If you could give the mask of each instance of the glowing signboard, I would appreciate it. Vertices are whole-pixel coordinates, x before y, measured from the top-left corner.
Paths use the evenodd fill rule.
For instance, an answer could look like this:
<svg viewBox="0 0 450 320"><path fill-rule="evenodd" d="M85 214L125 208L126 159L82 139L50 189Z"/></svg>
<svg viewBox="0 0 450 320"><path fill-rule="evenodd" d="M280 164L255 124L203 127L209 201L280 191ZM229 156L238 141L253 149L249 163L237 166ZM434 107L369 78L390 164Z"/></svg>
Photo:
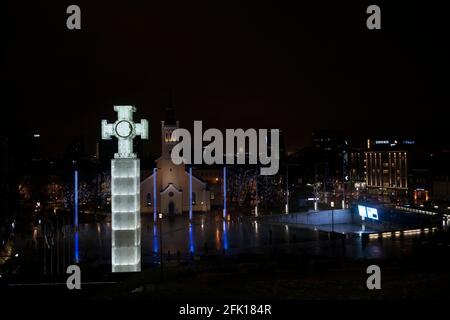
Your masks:
<svg viewBox="0 0 450 320"><path fill-rule="evenodd" d="M368 218L374 220L379 220L378 211L376 208L368 207L360 205L358 205L358 212L360 216L364 219L364 218Z"/></svg>
<svg viewBox="0 0 450 320"><path fill-rule="evenodd" d="M367 217L370 219L378 220L378 213L377 209L373 208L367 207Z"/></svg>
<svg viewBox="0 0 450 320"><path fill-rule="evenodd" d="M366 216L367 218L367 214L366 207L359 205L358 206L358 211L360 216L365 218Z"/></svg>

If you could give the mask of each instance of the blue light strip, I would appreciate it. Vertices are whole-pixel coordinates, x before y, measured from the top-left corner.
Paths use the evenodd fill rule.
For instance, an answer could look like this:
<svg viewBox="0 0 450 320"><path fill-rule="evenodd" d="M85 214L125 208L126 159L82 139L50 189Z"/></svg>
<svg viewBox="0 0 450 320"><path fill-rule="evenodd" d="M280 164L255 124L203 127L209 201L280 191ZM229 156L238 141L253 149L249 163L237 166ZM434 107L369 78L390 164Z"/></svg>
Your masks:
<svg viewBox="0 0 450 320"><path fill-rule="evenodd" d="M190 167L189 170L189 202L190 200L189 207L189 220L192 221L193 217L193 212L192 207L193 203L192 194L192 167Z"/></svg>
<svg viewBox="0 0 450 320"><path fill-rule="evenodd" d="M78 231L76 231L74 237L74 253L74 257L75 263L79 263L79 236Z"/></svg>
<svg viewBox="0 0 450 320"><path fill-rule="evenodd" d="M227 213L227 177L226 167L224 167L223 170L223 194L224 198L223 209L223 217L225 220Z"/></svg>
<svg viewBox="0 0 450 320"><path fill-rule="evenodd" d="M79 171L75 170L74 175L74 225L77 229L78 227L78 172Z"/></svg>
<svg viewBox="0 0 450 320"><path fill-rule="evenodd" d="M223 248L224 250L228 250L228 237L227 222L225 221L223 221Z"/></svg>
<svg viewBox="0 0 450 320"><path fill-rule="evenodd" d="M156 224L157 220L157 192L156 187L157 183L157 168L154 168L153 171L153 177L154 175L153 184L153 207L154 221Z"/></svg>
<svg viewBox="0 0 450 320"><path fill-rule="evenodd" d="M194 235L193 232L194 232L193 228L193 224L191 223L189 223L189 247L190 253L194 253L195 251Z"/></svg>
<svg viewBox="0 0 450 320"><path fill-rule="evenodd" d="M157 226L158 225L154 224L153 231L153 251L154 253L158 253L159 249L158 248L158 241Z"/></svg>

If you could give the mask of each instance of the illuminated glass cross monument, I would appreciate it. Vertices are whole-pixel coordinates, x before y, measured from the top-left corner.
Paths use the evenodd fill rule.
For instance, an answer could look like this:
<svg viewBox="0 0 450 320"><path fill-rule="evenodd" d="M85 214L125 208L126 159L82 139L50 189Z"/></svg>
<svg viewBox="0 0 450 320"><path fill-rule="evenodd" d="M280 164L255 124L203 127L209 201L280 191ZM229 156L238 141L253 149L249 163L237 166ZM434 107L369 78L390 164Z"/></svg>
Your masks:
<svg viewBox="0 0 450 320"><path fill-rule="evenodd" d="M140 244L141 240L140 225L140 162L133 150L133 139L138 135L143 139L148 139L148 124L147 120L143 120L139 123L133 123L133 113L137 109L133 106L113 106L118 115L117 121L112 124L108 124L106 120L102 120L102 139L110 140L114 135L118 140L118 152L114 154L114 159L111 160L112 230L112 272L135 272L141 270L141 251Z"/></svg>

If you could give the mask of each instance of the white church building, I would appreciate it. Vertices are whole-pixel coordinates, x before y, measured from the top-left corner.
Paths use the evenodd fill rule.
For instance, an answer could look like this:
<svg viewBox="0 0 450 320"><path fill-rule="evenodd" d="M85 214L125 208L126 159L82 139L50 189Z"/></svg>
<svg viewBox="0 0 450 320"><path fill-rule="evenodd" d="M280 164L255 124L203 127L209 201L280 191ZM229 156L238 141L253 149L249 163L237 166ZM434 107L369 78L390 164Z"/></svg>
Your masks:
<svg viewBox="0 0 450 320"><path fill-rule="evenodd" d="M156 175L156 190L154 190L154 174L153 174L141 181L140 191L141 203L141 212L153 212L154 200L155 192L157 212L169 215L180 215L189 212L189 174L184 164L178 165L174 165L171 159L171 151L177 141L172 140L172 132L179 127L179 121L175 121L174 110L173 106L169 105L167 109L167 117L165 121L161 121L161 131L162 153L160 157L155 161L157 170ZM205 212L210 210L210 192L207 188L207 184L193 175L192 178L192 207L194 212Z"/></svg>

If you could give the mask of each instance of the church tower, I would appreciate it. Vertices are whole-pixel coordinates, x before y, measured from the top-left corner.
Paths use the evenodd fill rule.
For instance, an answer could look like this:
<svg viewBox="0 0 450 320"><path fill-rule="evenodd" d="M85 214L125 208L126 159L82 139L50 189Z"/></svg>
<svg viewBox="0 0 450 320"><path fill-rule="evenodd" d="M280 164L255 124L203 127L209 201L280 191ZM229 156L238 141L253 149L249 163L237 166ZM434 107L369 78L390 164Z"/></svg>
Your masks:
<svg viewBox="0 0 450 320"><path fill-rule="evenodd" d="M157 211L170 215L180 215L184 213L188 213L191 205L194 212L207 212L210 208L210 194L206 184L192 174L192 178L187 171L184 163L176 165L172 162L171 155L172 149L177 143L177 139L172 139L172 135L173 131L179 128L179 121L176 121L175 114L175 110L172 100L172 94L169 97L169 103L166 109L166 116L164 121L161 121L161 156L156 161L156 180L153 174L141 182L141 202L147 204L142 207L142 212L154 211L153 200L156 196ZM190 181L192 181L192 204L190 197Z"/></svg>
<svg viewBox="0 0 450 320"><path fill-rule="evenodd" d="M173 105L172 98L172 93L169 96L169 103L166 109L166 121L161 121L162 147L162 152L161 157L164 159L170 159L171 149L176 145L177 141L174 139L172 139L172 132L179 127L179 121L175 121L175 109Z"/></svg>

